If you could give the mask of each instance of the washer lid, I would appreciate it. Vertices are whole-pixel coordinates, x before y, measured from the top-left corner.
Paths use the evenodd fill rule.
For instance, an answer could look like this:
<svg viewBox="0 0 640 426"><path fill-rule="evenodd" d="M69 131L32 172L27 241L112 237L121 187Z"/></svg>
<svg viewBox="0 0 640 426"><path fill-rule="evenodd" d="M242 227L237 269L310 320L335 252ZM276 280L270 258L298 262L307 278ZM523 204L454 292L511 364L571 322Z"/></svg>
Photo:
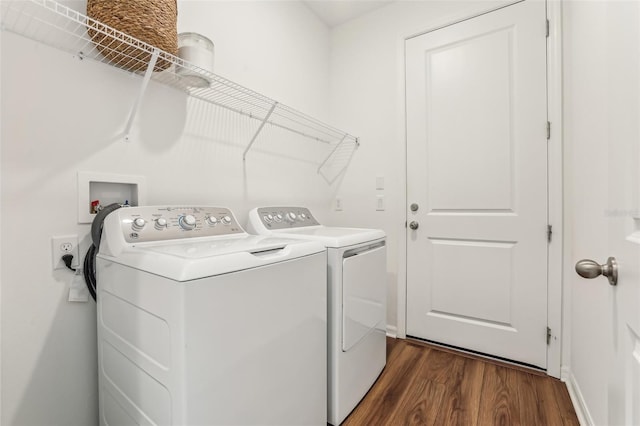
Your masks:
<svg viewBox="0 0 640 426"><path fill-rule="evenodd" d="M199 240L181 240L178 244L174 241L170 242L150 244L149 245L141 244L134 247L139 250L151 252L163 255L175 256L186 259L197 259L228 255L240 252L248 252L265 251L277 249L292 243L296 244L300 242L289 239L275 237L263 238L245 235L242 237L226 237L211 239Z"/></svg>
<svg viewBox="0 0 640 426"><path fill-rule="evenodd" d="M290 238L298 238L311 240L321 242L325 247L332 248L345 247L368 242L385 238L384 231L377 229L353 228L332 227L320 225L307 227L282 230L274 230L271 235L281 235Z"/></svg>
<svg viewBox="0 0 640 426"><path fill-rule="evenodd" d="M244 234L240 236L234 236L148 243L133 245L114 258L101 252L97 257L178 281L187 281L264 266L318 253L324 252L326 248L317 242L268 236L253 236Z"/></svg>

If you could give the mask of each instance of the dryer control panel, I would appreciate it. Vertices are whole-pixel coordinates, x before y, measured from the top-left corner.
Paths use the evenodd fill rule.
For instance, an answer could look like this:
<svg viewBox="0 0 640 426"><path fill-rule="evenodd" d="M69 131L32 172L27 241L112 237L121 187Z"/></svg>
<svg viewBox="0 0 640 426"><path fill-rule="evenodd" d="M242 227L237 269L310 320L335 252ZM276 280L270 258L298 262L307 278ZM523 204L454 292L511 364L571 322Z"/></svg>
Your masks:
<svg viewBox="0 0 640 426"><path fill-rule="evenodd" d="M105 221L104 232L109 233L118 232L113 228L118 228L115 222L119 223L119 230L127 243L158 241L197 237L218 236L233 234L244 233L230 209L222 207L159 206L140 206L136 207L121 208L108 215Z"/></svg>
<svg viewBox="0 0 640 426"><path fill-rule="evenodd" d="M315 219L307 208L299 207L264 207L257 209L257 214L264 227L269 230L274 230L299 228L319 225L319 222Z"/></svg>

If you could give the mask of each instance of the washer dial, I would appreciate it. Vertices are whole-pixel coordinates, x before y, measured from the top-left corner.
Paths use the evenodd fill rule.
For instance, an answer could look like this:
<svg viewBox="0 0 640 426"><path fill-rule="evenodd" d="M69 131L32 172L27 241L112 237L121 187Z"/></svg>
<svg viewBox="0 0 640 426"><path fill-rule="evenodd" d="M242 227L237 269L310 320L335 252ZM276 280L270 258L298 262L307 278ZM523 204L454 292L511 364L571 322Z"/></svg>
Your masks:
<svg viewBox="0 0 640 426"><path fill-rule="evenodd" d="M167 228L167 221L165 218L161 217L155 220L155 229L160 230Z"/></svg>
<svg viewBox="0 0 640 426"><path fill-rule="evenodd" d="M188 214L188 215L181 216L178 221L179 224L182 229L187 230L193 230L196 226L196 218L192 215Z"/></svg>
<svg viewBox="0 0 640 426"><path fill-rule="evenodd" d="M135 219L134 219L132 223L132 229L138 231L144 228L144 227L146 223L145 219L139 217Z"/></svg>
<svg viewBox="0 0 640 426"><path fill-rule="evenodd" d="M292 223L296 221L297 215L293 212L288 212L285 217L286 221L290 223Z"/></svg>

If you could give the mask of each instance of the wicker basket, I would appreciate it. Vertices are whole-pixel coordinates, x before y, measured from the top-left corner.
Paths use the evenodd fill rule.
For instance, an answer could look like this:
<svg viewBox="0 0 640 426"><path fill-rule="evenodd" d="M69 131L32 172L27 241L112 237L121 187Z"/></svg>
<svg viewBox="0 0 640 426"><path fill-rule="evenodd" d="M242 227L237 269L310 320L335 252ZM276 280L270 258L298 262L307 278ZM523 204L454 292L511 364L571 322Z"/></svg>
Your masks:
<svg viewBox="0 0 640 426"><path fill-rule="evenodd" d="M177 0L87 0L87 15L91 18L173 55L177 55ZM100 52L116 66L134 71L146 70L151 54L127 43L113 41L113 32L98 25L90 22L88 26L88 33ZM171 65L169 61L162 59L162 54L157 60L154 71L162 71Z"/></svg>

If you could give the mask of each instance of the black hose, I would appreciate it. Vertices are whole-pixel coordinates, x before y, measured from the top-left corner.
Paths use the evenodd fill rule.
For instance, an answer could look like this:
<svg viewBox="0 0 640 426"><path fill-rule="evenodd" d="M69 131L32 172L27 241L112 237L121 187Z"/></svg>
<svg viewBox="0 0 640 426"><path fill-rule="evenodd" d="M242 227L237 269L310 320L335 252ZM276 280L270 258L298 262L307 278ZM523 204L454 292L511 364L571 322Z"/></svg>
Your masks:
<svg viewBox="0 0 640 426"><path fill-rule="evenodd" d="M83 270L85 282L90 293L95 302L96 300L96 284L95 265L96 247L92 244L89 248L85 257Z"/></svg>
<svg viewBox="0 0 640 426"><path fill-rule="evenodd" d="M96 258L100 244L102 233L102 229L104 221L107 215L123 206L118 203L113 203L100 210L94 219L92 224L91 231L92 243L88 250L84 260L84 266L83 270L86 286L95 302L97 299L97 291L96 272L95 268L96 264Z"/></svg>
<svg viewBox="0 0 640 426"><path fill-rule="evenodd" d="M99 211L94 219L92 223L91 230L91 234L93 245L97 248L99 248L102 232L103 224L105 219L107 215L116 210L122 207L122 205L118 203L113 203L108 205Z"/></svg>

